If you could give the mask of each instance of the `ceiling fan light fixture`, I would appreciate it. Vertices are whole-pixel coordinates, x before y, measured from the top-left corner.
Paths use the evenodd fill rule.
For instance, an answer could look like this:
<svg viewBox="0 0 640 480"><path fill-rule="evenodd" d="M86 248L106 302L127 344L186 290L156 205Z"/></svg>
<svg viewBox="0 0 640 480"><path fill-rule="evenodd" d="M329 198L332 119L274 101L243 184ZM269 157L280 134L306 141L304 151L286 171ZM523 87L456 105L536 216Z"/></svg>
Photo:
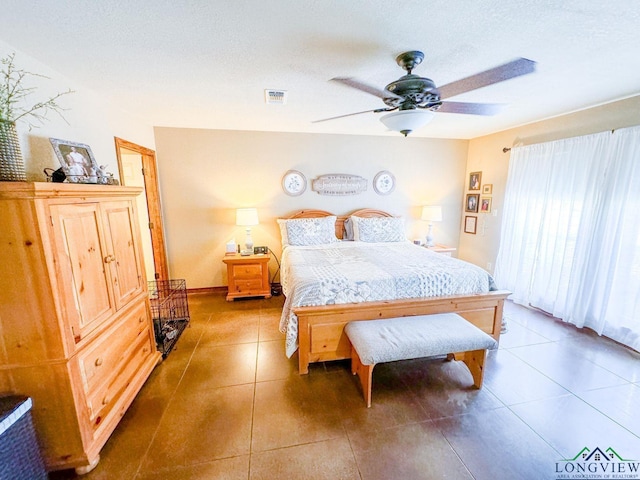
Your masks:
<svg viewBox="0 0 640 480"><path fill-rule="evenodd" d="M380 120L389 130L401 132L405 137L411 132L424 126L432 120L435 115L433 111L429 110L407 109L409 110L401 110L387 114L381 117Z"/></svg>

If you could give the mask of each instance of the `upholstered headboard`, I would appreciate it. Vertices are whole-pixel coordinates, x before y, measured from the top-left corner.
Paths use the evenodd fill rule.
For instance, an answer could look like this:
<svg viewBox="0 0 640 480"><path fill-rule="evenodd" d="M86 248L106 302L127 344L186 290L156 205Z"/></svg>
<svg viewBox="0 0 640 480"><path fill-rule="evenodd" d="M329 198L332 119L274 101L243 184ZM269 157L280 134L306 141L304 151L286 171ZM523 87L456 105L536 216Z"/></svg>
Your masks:
<svg viewBox="0 0 640 480"><path fill-rule="evenodd" d="M393 215L387 212L380 210L366 208L368 209L360 209L345 215L337 216L335 228L336 237L342 239L344 235L344 221L351 215L363 218L380 217L392 217ZM309 209L305 210L302 210L295 212L288 217L289 219L304 218L313 218L330 216L335 214L322 210Z"/></svg>

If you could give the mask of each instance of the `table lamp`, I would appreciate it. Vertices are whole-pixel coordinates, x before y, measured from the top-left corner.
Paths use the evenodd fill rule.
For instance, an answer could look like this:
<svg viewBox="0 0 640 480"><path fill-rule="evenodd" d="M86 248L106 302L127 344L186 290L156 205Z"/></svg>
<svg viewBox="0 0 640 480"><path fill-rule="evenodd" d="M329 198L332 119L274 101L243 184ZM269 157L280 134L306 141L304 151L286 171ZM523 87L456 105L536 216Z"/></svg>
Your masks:
<svg viewBox="0 0 640 480"><path fill-rule="evenodd" d="M435 245L432 233L432 222L437 221L437 222L442 221L442 210L441 206L423 206L421 217L422 220L429 221L429 229L426 238L426 246L431 247L435 246Z"/></svg>
<svg viewBox="0 0 640 480"><path fill-rule="evenodd" d="M251 235L251 226L258 225L259 223L257 209L255 208L242 208L236 210L236 225L246 227L246 232L245 249L240 252L245 255L253 253L253 241Z"/></svg>

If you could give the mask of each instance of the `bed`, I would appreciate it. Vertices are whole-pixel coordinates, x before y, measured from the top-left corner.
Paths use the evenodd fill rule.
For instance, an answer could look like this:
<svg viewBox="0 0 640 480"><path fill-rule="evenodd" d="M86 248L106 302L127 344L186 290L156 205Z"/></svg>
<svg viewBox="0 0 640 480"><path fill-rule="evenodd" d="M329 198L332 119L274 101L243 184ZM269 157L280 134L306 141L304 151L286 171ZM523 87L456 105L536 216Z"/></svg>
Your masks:
<svg viewBox="0 0 640 480"><path fill-rule="evenodd" d="M310 363L350 358L350 345L343 327L350 321L449 312L456 312L499 341L504 300L511 292L498 290L487 272L466 262L430 251L405 240L403 221L381 210L361 209L344 216L338 216L322 210L303 210L279 221L283 244L281 279L285 298L279 329L286 335L286 355L290 358L297 349L300 375L308 373Z"/></svg>

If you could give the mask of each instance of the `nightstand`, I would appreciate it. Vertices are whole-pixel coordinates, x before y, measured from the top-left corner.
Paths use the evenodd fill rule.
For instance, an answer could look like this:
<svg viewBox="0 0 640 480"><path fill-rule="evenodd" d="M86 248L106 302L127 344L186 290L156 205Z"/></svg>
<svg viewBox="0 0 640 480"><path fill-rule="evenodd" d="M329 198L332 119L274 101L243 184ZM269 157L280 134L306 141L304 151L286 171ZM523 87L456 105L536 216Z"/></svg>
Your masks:
<svg viewBox="0 0 640 480"><path fill-rule="evenodd" d="M236 298L253 297L258 297L271 298L268 264L271 258L270 254L241 256L240 254L224 256L223 262L227 265L228 279L228 293L226 297L226 301L231 301Z"/></svg>
<svg viewBox="0 0 640 480"><path fill-rule="evenodd" d="M436 244L435 246L431 247L424 247L426 248L437 253L439 253L448 256L452 256L452 253L456 251L456 247L445 246L447 245Z"/></svg>

